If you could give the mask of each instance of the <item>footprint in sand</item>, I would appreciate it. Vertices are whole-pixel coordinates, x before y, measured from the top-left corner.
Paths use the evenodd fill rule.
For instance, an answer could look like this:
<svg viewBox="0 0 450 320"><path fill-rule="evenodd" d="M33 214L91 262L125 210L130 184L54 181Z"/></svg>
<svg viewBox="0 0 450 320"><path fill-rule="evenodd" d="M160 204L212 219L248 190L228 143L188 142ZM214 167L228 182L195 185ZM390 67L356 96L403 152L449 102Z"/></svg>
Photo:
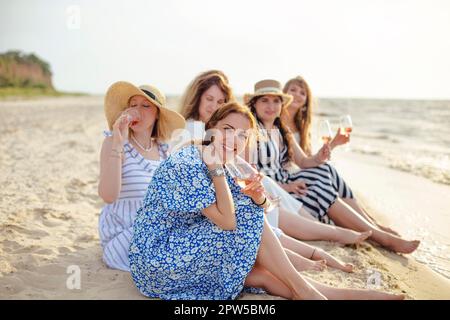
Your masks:
<svg viewBox="0 0 450 320"><path fill-rule="evenodd" d="M7 228L11 230L13 230L21 234L23 234L27 235L27 237L31 239L35 239L39 240L42 238L50 235L49 233L43 230L35 229L31 230L24 228L20 226L14 225L6 225L5 228Z"/></svg>
<svg viewBox="0 0 450 320"><path fill-rule="evenodd" d="M5 240L3 241L2 242L3 248L6 253L12 253L16 252L22 248L22 244L21 246L18 242L9 240Z"/></svg>
<svg viewBox="0 0 450 320"><path fill-rule="evenodd" d="M35 208L33 211L36 220L40 221L44 226L49 227L56 227L61 225L62 223L61 219L56 220L51 218L51 213L55 211L53 209L45 208Z"/></svg>
<svg viewBox="0 0 450 320"><path fill-rule="evenodd" d="M82 235L78 237L77 237L76 241L83 242L89 242L99 240L93 235L89 234L86 234Z"/></svg>
<svg viewBox="0 0 450 320"><path fill-rule="evenodd" d="M81 144L77 141L75 140L71 140L69 141L64 142L60 144L59 143L59 147L60 149L73 148Z"/></svg>

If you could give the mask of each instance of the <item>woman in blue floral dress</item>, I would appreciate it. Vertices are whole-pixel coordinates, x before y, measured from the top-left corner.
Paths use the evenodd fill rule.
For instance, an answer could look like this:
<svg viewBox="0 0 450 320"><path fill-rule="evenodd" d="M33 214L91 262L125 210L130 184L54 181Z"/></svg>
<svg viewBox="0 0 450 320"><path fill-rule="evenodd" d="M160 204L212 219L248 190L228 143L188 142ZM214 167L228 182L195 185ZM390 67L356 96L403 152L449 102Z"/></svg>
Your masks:
<svg viewBox="0 0 450 320"><path fill-rule="evenodd" d="M256 129L255 121L249 110L235 102L230 102L215 112L206 125L206 129L215 130L210 141L200 145L189 144L166 159L155 172L142 207L138 211L134 226L134 232L129 255L131 272L134 282L141 293L149 297L165 299L235 299L245 286L265 288L269 293L292 299L325 299L328 295L332 298L403 298L399 296L364 290L336 289L319 284L312 280L305 280L294 268L272 230L265 219L263 210L268 204L261 181L261 175L254 175L245 188L241 189L224 169L223 164L232 160L246 148L251 132Z"/></svg>

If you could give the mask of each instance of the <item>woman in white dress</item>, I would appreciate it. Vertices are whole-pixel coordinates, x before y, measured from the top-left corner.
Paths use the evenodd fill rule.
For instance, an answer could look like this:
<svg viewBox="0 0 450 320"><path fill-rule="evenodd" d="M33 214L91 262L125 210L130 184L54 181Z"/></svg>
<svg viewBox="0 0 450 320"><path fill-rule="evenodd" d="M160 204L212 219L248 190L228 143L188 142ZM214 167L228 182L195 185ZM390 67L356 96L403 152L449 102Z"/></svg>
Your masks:
<svg viewBox="0 0 450 320"><path fill-rule="evenodd" d="M173 131L184 127L185 123L184 118L177 113L166 108L164 95L156 88L152 86L143 86L137 87L130 83L121 81L115 83L108 89L105 99L105 113L110 131L105 132L100 158L100 179L98 189L99 195L106 203L101 212L99 219L99 233L103 250L103 260L108 267L125 271L129 271L128 251L133 231L132 227L138 210L141 206L149 184L156 169L162 160L166 159L168 146L165 142L169 139Z"/></svg>

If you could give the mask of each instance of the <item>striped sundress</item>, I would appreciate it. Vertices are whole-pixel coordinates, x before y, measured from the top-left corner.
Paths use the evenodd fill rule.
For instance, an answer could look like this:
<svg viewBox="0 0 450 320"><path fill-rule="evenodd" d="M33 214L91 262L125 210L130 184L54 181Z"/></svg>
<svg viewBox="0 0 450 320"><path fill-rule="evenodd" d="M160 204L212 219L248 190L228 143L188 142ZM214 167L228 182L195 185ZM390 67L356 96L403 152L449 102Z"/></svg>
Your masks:
<svg viewBox="0 0 450 320"><path fill-rule="evenodd" d="M286 145L282 141L281 134L278 129L271 130L270 135L261 123L258 124L259 132L259 137L256 150L254 155L259 170L276 181L283 184L290 183L299 180L304 182L307 187L307 194L303 196L299 196L292 193L290 194L303 204L305 209L315 218L324 223L333 224L333 221L328 217L327 213L329 209L334 203L339 195L333 184L333 176L331 166L326 163L316 167L298 170L293 172L288 170L284 165L288 150Z"/></svg>
<svg viewBox="0 0 450 320"><path fill-rule="evenodd" d="M155 171L163 160L167 158L167 144L161 143L158 144L160 156L160 160L149 160L144 158L129 142L124 144L124 160L122 166L122 181L120 194L116 201L103 207L99 219L99 233L103 250L103 260L108 267L125 271L130 271L129 258L128 260L129 248L133 233L133 225L136 215L137 210L142 206L148 187ZM108 131L104 135L111 135Z"/></svg>
<svg viewBox="0 0 450 320"><path fill-rule="evenodd" d="M334 189L337 191L340 198L350 198L350 199L354 198L353 193L351 189L341 176L337 172L336 168L328 163L324 164L324 165L328 166L328 169L331 173L332 181ZM297 143L300 145L300 135L297 131L293 135Z"/></svg>

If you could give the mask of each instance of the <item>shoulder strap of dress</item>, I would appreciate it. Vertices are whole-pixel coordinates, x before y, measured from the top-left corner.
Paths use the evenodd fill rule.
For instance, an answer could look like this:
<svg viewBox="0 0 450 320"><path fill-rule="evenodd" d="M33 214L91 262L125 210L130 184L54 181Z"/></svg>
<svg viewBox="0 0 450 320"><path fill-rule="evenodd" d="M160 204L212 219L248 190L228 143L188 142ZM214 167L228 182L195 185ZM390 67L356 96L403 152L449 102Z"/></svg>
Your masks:
<svg viewBox="0 0 450 320"><path fill-rule="evenodd" d="M168 155L169 145L166 143L162 142L158 142L160 156L163 160L167 159Z"/></svg>

